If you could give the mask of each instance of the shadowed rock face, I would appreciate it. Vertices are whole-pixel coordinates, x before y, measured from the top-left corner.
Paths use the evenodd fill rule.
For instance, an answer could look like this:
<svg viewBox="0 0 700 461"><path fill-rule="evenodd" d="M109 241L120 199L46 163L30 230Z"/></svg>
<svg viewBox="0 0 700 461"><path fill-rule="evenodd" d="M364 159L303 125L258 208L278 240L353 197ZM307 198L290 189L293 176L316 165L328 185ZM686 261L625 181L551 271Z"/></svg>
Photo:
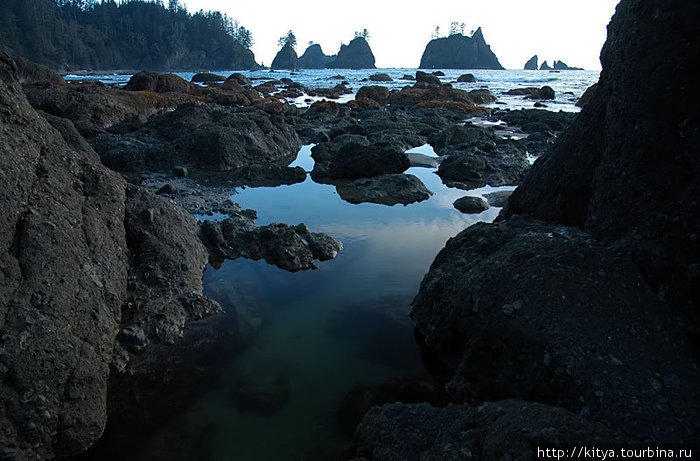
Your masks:
<svg viewBox="0 0 700 461"><path fill-rule="evenodd" d="M429 42L423 54L419 67L423 69L439 68L448 69L503 69L497 58L485 41L480 27L470 38L457 34L442 38L434 39Z"/></svg>
<svg viewBox="0 0 700 461"><path fill-rule="evenodd" d="M538 70L538 57L539 56L535 55L527 61L524 66L525 71L526 70Z"/></svg>
<svg viewBox="0 0 700 461"><path fill-rule="evenodd" d="M296 70L299 66L298 59L295 49L290 45L288 44L282 47L275 57L271 65L271 69L281 69Z"/></svg>
<svg viewBox="0 0 700 461"><path fill-rule="evenodd" d="M375 69L375 58L369 45L365 39L361 37L356 37L347 45L342 45L336 58L327 66L331 68L362 69Z"/></svg>
<svg viewBox="0 0 700 461"><path fill-rule="evenodd" d="M662 7L649 1L634 0L621 2L609 27L609 36L601 54L603 69L596 90L571 128L550 151L536 162L522 186L516 190L510 200L509 214L524 213L545 221L578 227L607 242L614 243L633 257L660 297L666 297L699 322L700 284L698 265L700 261L700 196L698 150L700 131L695 103L700 97L700 92L689 71L700 52L700 39L695 31L700 5L681 1L665 2Z"/></svg>
<svg viewBox="0 0 700 461"><path fill-rule="evenodd" d="M3 187L0 197L0 210L5 218L0 225L0 328L2 345L0 355L0 457L15 459L46 459L82 453L101 436L107 415L107 381L111 366L122 369L132 352L143 349L149 342L169 342L180 335L185 322L219 310L217 304L201 296L201 278L207 257L193 218L166 200L128 187L122 178L96 161L94 152L85 144L75 140L79 137L68 121L52 120L59 133L30 106L17 81L15 62L0 52L0 169Z"/></svg>
<svg viewBox="0 0 700 461"><path fill-rule="evenodd" d="M299 68L306 69L320 69L327 68L329 63L336 57L334 56L328 56L324 54L320 44L311 44L305 51L298 61Z"/></svg>

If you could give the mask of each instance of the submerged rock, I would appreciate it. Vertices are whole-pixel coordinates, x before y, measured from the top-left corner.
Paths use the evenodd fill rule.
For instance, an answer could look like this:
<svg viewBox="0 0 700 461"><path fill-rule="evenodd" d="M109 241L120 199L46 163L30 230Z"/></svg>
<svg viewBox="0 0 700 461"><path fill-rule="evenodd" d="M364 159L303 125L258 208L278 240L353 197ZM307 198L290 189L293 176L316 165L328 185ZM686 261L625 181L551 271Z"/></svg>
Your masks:
<svg viewBox="0 0 700 461"><path fill-rule="evenodd" d="M399 203L405 205L426 200L432 195L419 178L409 174L388 174L367 178L361 178L350 183L337 186L338 193L342 199L350 203L362 203L368 202L392 206Z"/></svg>

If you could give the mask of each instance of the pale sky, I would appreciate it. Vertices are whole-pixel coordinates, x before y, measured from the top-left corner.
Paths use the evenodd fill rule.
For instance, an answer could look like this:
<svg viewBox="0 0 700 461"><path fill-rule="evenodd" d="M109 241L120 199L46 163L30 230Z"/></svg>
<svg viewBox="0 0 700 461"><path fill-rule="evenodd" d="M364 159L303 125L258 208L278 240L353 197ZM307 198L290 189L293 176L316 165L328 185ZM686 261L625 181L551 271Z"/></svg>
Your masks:
<svg viewBox="0 0 700 461"><path fill-rule="evenodd" d="M276 41L291 28L297 37L297 53L301 55L310 41L320 44L325 54L336 54L342 43L348 43L354 36L354 32L367 28L370 34L369 42L375 56L377 67L417 67L424 49L436 26L440 26L441 32L446 35L453 20L465 24L465 34L481 25L486 40L505 68L519 70L532 55L537 54L540 62L562 60L569 65L594 70L600 69L599 54L606 37L606 28L619 0L448 0L421 2L378 0L324 1L310 0L272 0L235 2L230 0L180 0L191 13L200 10L218 10L237 20L253 33L254 42L252 49L258 62L269 66L279 48Z"/></svg>

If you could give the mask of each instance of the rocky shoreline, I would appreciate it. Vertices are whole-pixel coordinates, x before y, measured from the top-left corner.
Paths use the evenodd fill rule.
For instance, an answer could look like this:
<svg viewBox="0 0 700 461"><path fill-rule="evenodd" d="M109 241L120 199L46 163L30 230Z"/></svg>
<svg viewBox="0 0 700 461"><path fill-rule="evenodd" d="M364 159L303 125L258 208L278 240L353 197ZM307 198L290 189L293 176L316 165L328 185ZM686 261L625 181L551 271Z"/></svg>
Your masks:
<svg viewBox="0 0 700 461"><path fill-rule="evenodd" d="M137 73L123 90L98 83L68 83L47 69L0 53L0 174L6 186L0 200L4 216L0 280L0 441L0 459L27 460L92 456L124 441L101 439L106 424L131 424L134 406L146 405L139 430L144 438L172 408L169 397L186 403L198 386L184 382L158 397L164 377L201 373L202 382L216 378L216 364L193 371L193 360L206 361L207 351L227 344L233 354L251 340L260 321L239 305L226 310L202 293L204 265L241 257L264 260L288 271L308 270L343 251L341 242L302 223L255 225L256 212L235 204L236 187L289 184L311 180L335 185L340 197L351 203L407 204L427 199L431 193L407 168L429 162L445 184L467 190L487 185L520 185L511 197L487 197L496 207L508 202L497 223L474 225L448 241L425 276L410 312L431 377L396 382L348 404L353 428L368 409L355 433L354 460L533 459L533 444L665 442L682 443L696 440L700 427L697 306L698 222L697 154L698 125L691 111L698 91L687 95L683 108L660 109L668 89L690 88L684 69L692 54L653 37L668 24L685 31L698 7L674 0L659 17L646 0L623 0L609 28L601 78L580 115L535 110L488 110L482 106L497 100L486 88L465 92L421 71L400 91L373 84L358 89L354 100L341 104L331 100L350 91L346 84L311 90L291 80L254 82L241 75L197 77L203 88L172 74ZM671 57L677 71L669 82L655 69L638 85L644 54ZM313 170L290 167L302 145L312 144ZM490 204L467 196L454 204L465 213L478 213ZM285 103L286 97L327 96L303 109ZM228 326L226 338L211 337L207 325L218 317ZM438 157L421 158L405 151L429 143ZM552 88L529 88L524 97L546 99ZM625 38L633 27L650 37L641 44ZM222 219L198 221L191 215L222 215ZM656 103L651 109L638 92L648 87L647 99Z"/></svg>

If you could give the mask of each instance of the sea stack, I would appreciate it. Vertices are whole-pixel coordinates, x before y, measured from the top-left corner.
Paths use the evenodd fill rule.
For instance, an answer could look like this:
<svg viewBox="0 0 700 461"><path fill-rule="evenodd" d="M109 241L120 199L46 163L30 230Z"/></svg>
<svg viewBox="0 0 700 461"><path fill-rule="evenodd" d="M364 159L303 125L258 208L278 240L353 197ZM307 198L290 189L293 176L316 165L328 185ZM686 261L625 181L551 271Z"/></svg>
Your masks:
<svg viewBox="0 0 700 461"><path fill-rule="evenodd" d="M310 44L303 54L298 60L298 67L302 69L321 69L328 68L329 63L336 57L325 55L320 45L318 44Z"/></svg>
<svg viewBox="0 0 700 461"><path fill-rule="evenodd" d="M527 61L524 66L524 70L538 70L538 57L539 56L535 55Z"/></svg>
<svg viewBox="0 0 700 461"><path fill-rule="evenodd" d="M375 58L369 45L363 37L356 37L347 45L342 45L335 60L328 64L329 68L364 69L375 69Z"/></svg>
<svg viewBox="0 0 700 461"><path fill-rule="evenodd" d="M481 28L478 28L470 38L460 34L454 34L447 37L433 39L427 45L420 62L420 68L427 69L437 68L450 69L493 69L502 70L503 68L496 56L485 41Z"/></svg>
<svg viewBox="0 0 700 461"><path fill-rule="evenodd" d="M297 54L292 46L288 43L283 46L277 54L272 62L271 67L273 70L280 69L291 70L295 70L299 67Z"/></svg>

